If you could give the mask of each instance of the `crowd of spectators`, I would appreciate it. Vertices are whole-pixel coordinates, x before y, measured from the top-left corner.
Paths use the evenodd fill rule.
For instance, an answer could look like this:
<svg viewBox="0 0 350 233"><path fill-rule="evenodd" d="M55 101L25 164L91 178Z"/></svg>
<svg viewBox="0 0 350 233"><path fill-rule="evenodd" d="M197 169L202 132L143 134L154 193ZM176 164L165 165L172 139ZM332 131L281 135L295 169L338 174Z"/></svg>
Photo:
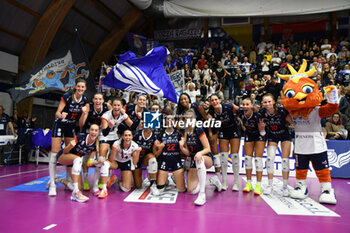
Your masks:
<svg viewBox="0 0 350 233"><path fill-rule="evenodd" d="M276 73L289 74L287 63L298 71L304 58L308 62L307 70L315 66L315 73L312 78L317 84L319 89L323 92L323 87L334 84L338 88L340 101L339 110L342 124L346 130L350 130L350 42L347 38L343 38L339 41L325 38L320 40L295 42L289 41L280 41L275 43L261 39L259 43L252 43L249 51L242 45L227 42L225 43L209 42L199 49L169 49L170 53L167 58L164 67L168 74L178 70L184 70L184 91L188 93L192 102L203 103L210 95L215 93L225 102L232 102L239 105L245 97L250 97L258 108L262 97L265 93L271 93L279 104L282 96L282 89L285 81L280 79ZM112 90L107 92L107 99L116 96L122 97L129 102L133 100L129 99L130 93ZM163 104L163 100L155 97L150 101L161 104L164 108L171 103Z"/></svg>

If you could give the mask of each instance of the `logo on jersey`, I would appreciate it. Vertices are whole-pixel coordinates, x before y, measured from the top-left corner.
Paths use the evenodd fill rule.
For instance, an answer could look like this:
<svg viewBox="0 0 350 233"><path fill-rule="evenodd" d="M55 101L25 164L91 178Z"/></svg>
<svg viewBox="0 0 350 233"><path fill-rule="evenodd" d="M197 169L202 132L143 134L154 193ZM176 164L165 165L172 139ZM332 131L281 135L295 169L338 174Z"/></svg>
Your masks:
<svg viewBox="0 0 350 233"><path fill-rule="evenodd" d="M144 129L160 129L161 125L161 114L158 110L157 112L144 112L143 119L144 119L143 126Z"/></svg>

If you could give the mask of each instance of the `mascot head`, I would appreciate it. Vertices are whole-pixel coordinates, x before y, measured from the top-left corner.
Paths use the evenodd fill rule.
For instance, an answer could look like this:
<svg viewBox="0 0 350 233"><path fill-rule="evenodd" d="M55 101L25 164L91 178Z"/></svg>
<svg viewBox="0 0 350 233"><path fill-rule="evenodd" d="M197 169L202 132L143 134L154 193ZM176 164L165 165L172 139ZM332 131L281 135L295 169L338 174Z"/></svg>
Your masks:
<svg viewBox="0 0 350 233"><path fill-rule="evenodd" d="M283 88L283 98L282 102L283 106L287 109L292 116L300 115L306 118L310 112L317 106L321 103L323 97L322 93L318 89L316 83L312 79L308 78L313 75L315 71L315 67L305 73L307 63L304 59L298 73L294 68L288 64L287 65L292 75L285 75L277 74L280 78L288 81Z"/></svg>

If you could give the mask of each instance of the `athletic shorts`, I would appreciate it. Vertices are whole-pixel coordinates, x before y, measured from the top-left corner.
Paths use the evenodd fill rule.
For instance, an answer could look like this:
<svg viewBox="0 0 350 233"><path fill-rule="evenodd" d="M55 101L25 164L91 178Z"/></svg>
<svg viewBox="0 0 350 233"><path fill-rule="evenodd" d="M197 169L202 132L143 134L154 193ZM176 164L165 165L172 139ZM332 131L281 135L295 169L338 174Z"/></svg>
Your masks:
<svg viewBox="0 0 350 233"><path fill-rule="evenodd" d="M100 145L101 144L105 143L110 145L111 148L116 140L99 140Z"/></svg>
<svg viewBox="0 0 350 233"><path fill-rule="evenodd" d="M279 141L283 142L284 141L291 141L292 139L292 137L289 131L287 130L283 132L278 134L274 134L267 132L267 135L266 135L268 142L273 142L278 143Z"/></svg>
<svg viewBox="0 0 350 233"><path fill-rule="evenodd" d="M54 124L52 128L52 137L61 137L59 138L66 137L74 137L75 135L75 123L70 123L54 122Z"/></svg>
<svg viewBox="0 0 350 233"><path fill-rule="evenodd" d="M194 158L194 154L192 157L191 155L191 161L190 168L196 168L196 163ZM213 155L210 151L208 154L204 155L205 156L210 157L214 164L214 160Z"/></svg>
<svg viewBox="0 0 350 233"><path fill-rule="evenodd" d="M237 138L241 138L241 130L237 127L230 127L228 128L222 128L220 129L218 138L220 139L224 139L229 140Z"/></svg>
<svg viewBox="0 0 350 233"><path fill-rule="evenodd" d="M328 156L327 151L325 151L320 153L314 154L295 154L296 168L296 169L301 170L308 169L309 167L309 162L311 161L313 166L316 171L322 170L326 168L329 168Z"/></svg>
<svg viewBox="0 0 350 233"><path fill-rule="evenodd" d="M181 157L180 156L176 157L168 156L162 156L162 155L158 157L158 169L164 171L175 171L180 169L183 168L183 163L182 165Z"/></svg>
<svg viewBox="0 0 350 233"><path fill-rule="evenodd" d="M57 158L56 156L57 160L57 162L59 158L63 153L63 149L61 149L57 154ZM66 165L67 167L71 167L74 165L72 164L70 165ZM81 156L83 155L79 154L76 156L83 157Z"/></svg>
<svg viewBox="0 0 350 233"><path fill-rule="evenodd" d="M259 132L251 133L246 131L244 137L244 141L247 142L263 141L266 141L266 137L261 135L260 134Z"/></svg>
<svg viewBox="0 0 350 233"><path fill-rule="evenodd" d="M132 161L130 160L126 162L122 162L116 161L118 165L118 168L122 171L130 171L131 169L131 163Z"/></svg>

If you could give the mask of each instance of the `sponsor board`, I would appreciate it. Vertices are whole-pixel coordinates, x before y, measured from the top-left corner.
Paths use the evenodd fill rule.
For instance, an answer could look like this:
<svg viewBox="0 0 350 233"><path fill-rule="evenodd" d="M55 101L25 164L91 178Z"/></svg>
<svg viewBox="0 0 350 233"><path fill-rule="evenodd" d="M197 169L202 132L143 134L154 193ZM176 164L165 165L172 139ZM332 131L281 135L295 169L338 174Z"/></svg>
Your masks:
<svg viewBox="0 0 350 233"><path fill-rule="evenodd" d="M261 198L279 215L294 215L317 216L339 217L341 216L321 204L308 197L302 200L298 199L293 199L289 197L282 197L282 185L283 185L282 181L278 179L273 179L273 192L269 195L261 195ZM266 187L268 183L267 178L264 177L262 181L262 187ZM256 182L252 180L253 185L254 187ZM292 187L288 186L289 189L292 190ZM242 178L245 180L246 182L246 178Z"/></svg>
<svg viewBox="0 0 350 233"><path fill-rule="evenodd" d="M136 189L131 193L124 199L125 202L129 202L150 203L168 204L172 204L176 203L176 200L178 195L178 191L175 187L171 186L167 186L162 194L158 196L153 196L150 191L150 187L143 187L140 189Z"/></svg>

